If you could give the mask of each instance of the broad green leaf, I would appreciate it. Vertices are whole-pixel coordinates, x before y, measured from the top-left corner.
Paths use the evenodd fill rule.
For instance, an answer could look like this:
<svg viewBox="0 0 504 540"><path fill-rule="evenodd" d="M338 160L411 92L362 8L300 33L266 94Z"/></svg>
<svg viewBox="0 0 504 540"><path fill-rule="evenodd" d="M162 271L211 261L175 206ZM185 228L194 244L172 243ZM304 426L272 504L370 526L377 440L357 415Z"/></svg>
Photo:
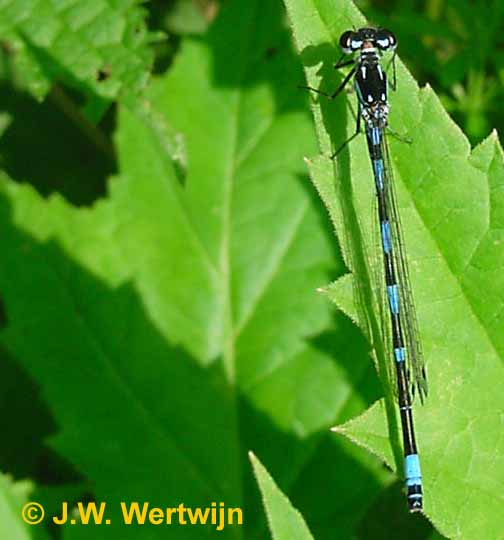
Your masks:
<svg viewBox="0 0 504 540"><path fill-rule="evenodd" d="M255 475L261 491L264 505L268 518L269 527L272 535L273 540L280 540L288 538L292 540L314 540L301 514L293 507L288 499L275 483L268 472L254 454L250 452L249 456L253 466Z"/></svg>
<svg viewBox="0 0 504 540"><path fill-rule="evenodd" d="M450 119L429 87L419 89L403 66L398 64L398 92L391 92L391 125L394 130L412 138L411 146L391 139L390 144L403 227L424 350L428 365L430 394L425 407L415 406L415 416L425 488L425 512L440 531L449 538L500 538L504 529L504 517L500 511L504 498L504 441L501 436L504 401L496 381L503 379L502 298L504 294L502 234L504 164L502 150L494 134L472 151L466 138ZM312 177L331 215L347 266L353 272L354 306L348 304L348 277L343 287L336 285L328 288L329 294L344 310L357 318L361 327L375 345L381 373L389 359L383 357L378 314L374 300L370 252L375 252L372 172L363 138L357 138L334 164L327 156L354 130L355 123L344 96L338 102L327 103L314 99L314 113L322 156L309 160ZM304 0L285 0L309 85L332 90L339 80L331 68L340 53L337 46L339 35L352 26L362 26L365 21L350 1ZM391 394L387 391L386 406L375 407L363 416L340 429L377 455L386 456L390 466L400 466L400 433ZM386 409L388 421L381 420ZM355 105L355 95L347 99Z"/></svg>
<svg viewBox="0 0 504 540"><path fill-rule="evenodd" d="M40 98L46 94L54 80L63 82L82 91L88 97L97 96L107 100L115 99L120 95L137 93L146 86L153 57L148 43L155 37L146 30L145 11L136 0L0 0L0 34L17 66L17 75L26 82L31 93Z"/></svg>
<svg viewBox="0 0 504 540"><path fill-rule="evenodd" d="M228 2L205 39L186 39L171 71L149 89L149 103L120 109L116 139L120 171L110 182L108 197L88 209L74 207L58 195L43 199L32 188L1 179L0 224L5 251L0 268L0 288L9 320L0 340L38 383L60 429L49 443L87 478L96 500L110 503L112 526L94 529L94 538L138 538L137 527L121 527L117 515L118 501L144 501L157 506L208 506L214 501L247 508L245 529L228 527L218 534L223 538L264 538L264 524L259 521L246 452L251 447L275 474L281 488L298 496L319 496L317 485L297 485L308 468L322 478L323 468L317 458L328 455L329 427L359 413L379 396L376 378L366 358L367 344L345 317L335 315L316 289L344 271L325 216L304 169L303 157L316 151L312 127L306 108L307 96L295 88L302 75L291 45L280 1ZM350 531L389 479L376 460L359 451L349 453L342 445L330 443L338 463L345 465L345 473L325 491L335 498L340 493L340 505L323 504L327 528L335 516L344 514ZM182 180L176 173L162 124L166 122L183 135L187 148L187 173ZM173 527L178 538L210 538L217 533L212 527ZM166 528L142 527L144 538L166 537ZM84 528L65 529L65 538L81 538ZM354 477L362 478L362 483L354 487Z"/></svg>

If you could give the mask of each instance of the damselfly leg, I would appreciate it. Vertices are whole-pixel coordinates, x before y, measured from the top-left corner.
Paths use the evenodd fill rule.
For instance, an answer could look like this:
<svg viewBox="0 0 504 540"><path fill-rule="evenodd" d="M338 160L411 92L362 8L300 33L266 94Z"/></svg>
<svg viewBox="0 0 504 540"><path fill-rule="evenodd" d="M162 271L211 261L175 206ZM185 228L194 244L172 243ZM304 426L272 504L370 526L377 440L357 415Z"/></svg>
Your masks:
<svg viewBox="0 0 504 540"><path fill-rule="evenodd" d="M338 147L338 149L331 155L331 159L334 160L345 147L355 138L361 133L361 116L362 118L360 107L359 107L357 112L356 125L356 130L353 135L352 135Z"/></svg>
<svg viewBox="0 0 504 540"><path fill-rule="evenodd" d="M311 91L328 98L332 100L336 98L341 92L352 78L355 74L357 68L355 66L346 76L342 82L332 94L330 94L321 90L314 88L310 86L306 86L302 85L298 87L301 89L305 89Z"/></svg>

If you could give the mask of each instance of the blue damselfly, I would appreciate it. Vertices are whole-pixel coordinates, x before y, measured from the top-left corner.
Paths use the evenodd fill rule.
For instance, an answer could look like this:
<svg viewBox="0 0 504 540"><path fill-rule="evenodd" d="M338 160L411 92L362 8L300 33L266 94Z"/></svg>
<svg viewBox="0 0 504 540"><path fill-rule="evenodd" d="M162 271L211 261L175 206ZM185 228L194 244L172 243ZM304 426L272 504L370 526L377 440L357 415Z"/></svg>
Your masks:
<svg viewBox="0 0 504 540"><path fill-rule="evenodd" d="M390 52L393 77L390 85L395 91L396 81L395 56L397 41L393 33L384 29L362 28L358 30L344 32L340 38L340 46L344 54L334 67L338 69L347 66L353 66L334 93L330 94L310 87L305 87L333 100L343 90L349 81L353 79L358 101L356 131L331 157L336 157L341 149L360 133L363 122L374 178L376 192L384 277L386 310L389 314L390 340L390 360L394 363L397 394L402 428L404 456L404 470L409 510L413 512L422 510L423 504L422 478L413 422L412 399L417 393L422 403L427 394L427 384L416 315L410 284L407 260L403 241L386 136L389 112L387 75L380 63L383 53Z"/></svg>

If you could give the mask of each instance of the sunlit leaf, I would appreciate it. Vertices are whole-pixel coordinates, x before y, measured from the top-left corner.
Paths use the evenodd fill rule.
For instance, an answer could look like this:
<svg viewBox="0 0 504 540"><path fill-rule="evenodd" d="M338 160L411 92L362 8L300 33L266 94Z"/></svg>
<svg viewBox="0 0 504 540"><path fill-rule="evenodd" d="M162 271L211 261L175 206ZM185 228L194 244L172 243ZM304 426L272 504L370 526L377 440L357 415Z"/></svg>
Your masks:
<svg viewBox="0 0 504 540"><path fill-rule="evenodd" d="M392 93L390 120L392 129L413 139L411 146L396 140L390 141L401 215L429 378L430 394L425 407L415 406L415 415L425 488L425 512L441 532L451 538L499 538L504 528L502 511L504 476L503 395L497 382L503 379L504 336L502 332L504 285L504 253L502 249L504 204L502 182L504 167L502 150L494 133L472 152L466 138L450 119L429 87L419 89L403 66L398 65L398 92ZM355 306L349 308L347 287L329 286L328 293L346 312L357 314L360 326L380 350L379 315L372 296L373 284L370 253L375 251L372 173L363 137L353 142L334 163L327 156L355 129L348 103L356 104L354 95L334 103L314 102L315 118L322 155L309 161L312 177L330 212L347 264L353 275ZM363 26L365 21L350 1L286 0L295 37L310 85L333 90L338 80L331 67L340 55L337 45L339 34L353 26ZM396 415L389 393L387 407L375 406L364 415L340 428L353 440L382 456L394 467L391 449L397 458L400 445ZM391 359L378 358L381 367ZM387 409L387 421L382 420Z"/></svg>

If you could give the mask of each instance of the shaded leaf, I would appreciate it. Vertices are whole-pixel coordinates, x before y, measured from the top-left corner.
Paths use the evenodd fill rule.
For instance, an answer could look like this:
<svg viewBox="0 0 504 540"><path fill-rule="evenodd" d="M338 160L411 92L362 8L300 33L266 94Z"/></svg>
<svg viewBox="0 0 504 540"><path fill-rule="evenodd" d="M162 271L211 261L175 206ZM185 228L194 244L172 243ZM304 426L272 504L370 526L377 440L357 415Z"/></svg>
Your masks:
<svg viewBox="0 0 504 540"><path fill-rule="evenodd" d="M277 486L267 471L252 452L249 456L254 469L255 476L261 490L264 505L268 518L269 525L273 540L280 540L286 538L294 540L314 540L300 513L293 507L290 502Z"/></svg>

